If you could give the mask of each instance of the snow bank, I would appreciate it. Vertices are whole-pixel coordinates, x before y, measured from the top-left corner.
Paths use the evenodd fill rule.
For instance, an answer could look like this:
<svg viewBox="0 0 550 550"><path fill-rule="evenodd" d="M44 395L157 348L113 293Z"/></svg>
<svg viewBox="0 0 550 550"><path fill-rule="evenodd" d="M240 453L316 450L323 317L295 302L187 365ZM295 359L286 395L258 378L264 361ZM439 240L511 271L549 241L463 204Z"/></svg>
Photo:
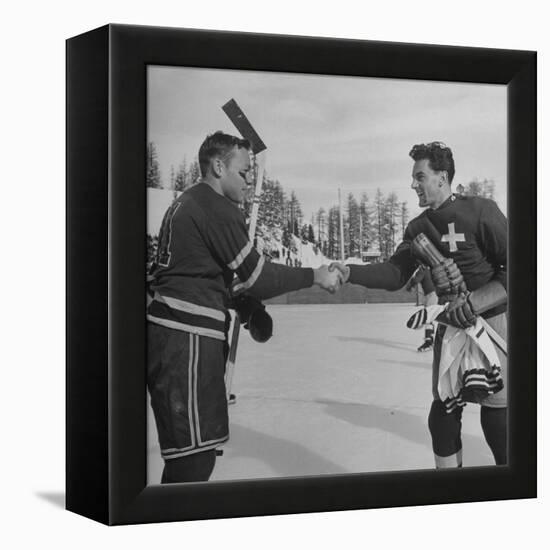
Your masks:
<svg viewBox="0 0 550 550"><path fill-rule="evenodd" d="M173 201L179 194L171 190L151 188L147 188L147 233L152 236L158 236L162 220L165 213L168 208Z"/></svg>
<svg viewBox="0 0 550 550"><path fill-rule="evenodd" d="M282 245L282 230L278 228L268 228L264 226L259 226L257 232L257 240L256 244L259 250L268 254L274 263L286 264L288 258L293 266L298 265L305 267L316 268L335 261L324 256L313 243L305 242L292 234L291 239L290 255L288 249ZM153 237L158 235L164 214L172 202L179 194L171 190L147 188L147 233ZM345 263L354 264L365 264L358 258L353 257L346 259Z"/></svg>

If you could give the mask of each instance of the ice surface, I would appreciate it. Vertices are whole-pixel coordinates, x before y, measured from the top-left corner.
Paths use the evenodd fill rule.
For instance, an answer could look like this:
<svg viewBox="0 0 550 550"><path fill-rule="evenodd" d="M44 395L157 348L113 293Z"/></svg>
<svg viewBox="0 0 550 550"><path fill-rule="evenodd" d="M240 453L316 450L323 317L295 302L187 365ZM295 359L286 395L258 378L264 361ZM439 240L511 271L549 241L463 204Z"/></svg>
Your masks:
<svg viewBox="0 0 550 550"><path fill-rule="evenodd" d="M253 342L246 330L241 331L233 388L238 401L229 407L231 436L222 457L218 457L212 480L283 477L434 468L427 417L431 401L431 353L417 353L416 348L422 342L423 332L406 329L405 322L416 308L411 304L352 304L348 305L272 305L267 307L274 320L274 337L264 345ZM471 404L465 408L463 418L463 466L493 465L491 452L484 440L479 422L479 407ZM149 413L148 482L157 484L163 467L153 419Z"/></svg>

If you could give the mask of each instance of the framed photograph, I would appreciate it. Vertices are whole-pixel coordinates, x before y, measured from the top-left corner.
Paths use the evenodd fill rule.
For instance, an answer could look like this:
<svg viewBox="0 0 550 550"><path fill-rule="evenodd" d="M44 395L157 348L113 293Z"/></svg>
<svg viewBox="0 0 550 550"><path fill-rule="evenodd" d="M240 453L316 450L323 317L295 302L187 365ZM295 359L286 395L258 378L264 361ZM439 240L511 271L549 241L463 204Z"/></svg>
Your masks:
<svg viewBox="0 0 550 550"><path fill-rule="evenodd" d="M67 40L67 509L110 525L536 497L536 52L111 25Z"/></svg>

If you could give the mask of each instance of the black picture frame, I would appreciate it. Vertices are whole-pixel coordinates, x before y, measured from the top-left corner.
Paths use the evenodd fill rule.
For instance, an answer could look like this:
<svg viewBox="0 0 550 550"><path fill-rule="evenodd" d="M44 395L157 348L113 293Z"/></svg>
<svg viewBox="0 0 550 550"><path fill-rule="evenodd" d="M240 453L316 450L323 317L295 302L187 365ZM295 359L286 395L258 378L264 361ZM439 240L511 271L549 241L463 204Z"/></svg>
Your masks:
<svg viewBox="0 0 550 550"><path fill-rule="evenodd" d="M536 497L536 52L456 47L116 25L109 25L67 40L67 392L66 509L111 525L122 524L402 506ZM146 486L146 429L145 234L146 204L145 169L146 147L146 68L148 64L460 82L506 84L508 89L509 349L510 372L509 415L509 465L441 471L436 470Z"/></svg>

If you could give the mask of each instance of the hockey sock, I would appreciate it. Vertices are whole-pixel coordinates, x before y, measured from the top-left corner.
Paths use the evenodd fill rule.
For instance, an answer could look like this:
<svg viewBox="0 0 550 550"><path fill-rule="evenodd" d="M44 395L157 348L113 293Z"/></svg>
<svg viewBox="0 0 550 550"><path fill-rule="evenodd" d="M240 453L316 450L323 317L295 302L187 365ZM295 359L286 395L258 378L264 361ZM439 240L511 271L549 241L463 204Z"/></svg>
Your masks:
<svg viewBox="0 0 550 550"><path fill-rule="evenodd" d="M428 423L431 436L436 468L441 468L462 467L462 461L461 422L462 412L462 408L459 407L447 414L445 406L441 400L434 400L431 407L428 419Z"/></svg>
<svg viewBox="0 0 550 550"><path fill-rule="evenodd" d="M165 464L162 476L161 484L198 481L208 481L214 467L216 459L215 449L213 449L177 458L165 460Z"/></svg>
<svg viewBox="0 0 550 550"><path fill-rule="evenodd" d="M432 323L431 323L426 326L425 331L425 341L430 341L428 342L433 343L434 327Z"/></svg>
<svg viewBox="0 0 550 550"><path fill-rule="evenodd" d="M487 442L494 456L496 465L503 465L507 463L507 408L497 408L481 406L481 425Z"/></svg>

